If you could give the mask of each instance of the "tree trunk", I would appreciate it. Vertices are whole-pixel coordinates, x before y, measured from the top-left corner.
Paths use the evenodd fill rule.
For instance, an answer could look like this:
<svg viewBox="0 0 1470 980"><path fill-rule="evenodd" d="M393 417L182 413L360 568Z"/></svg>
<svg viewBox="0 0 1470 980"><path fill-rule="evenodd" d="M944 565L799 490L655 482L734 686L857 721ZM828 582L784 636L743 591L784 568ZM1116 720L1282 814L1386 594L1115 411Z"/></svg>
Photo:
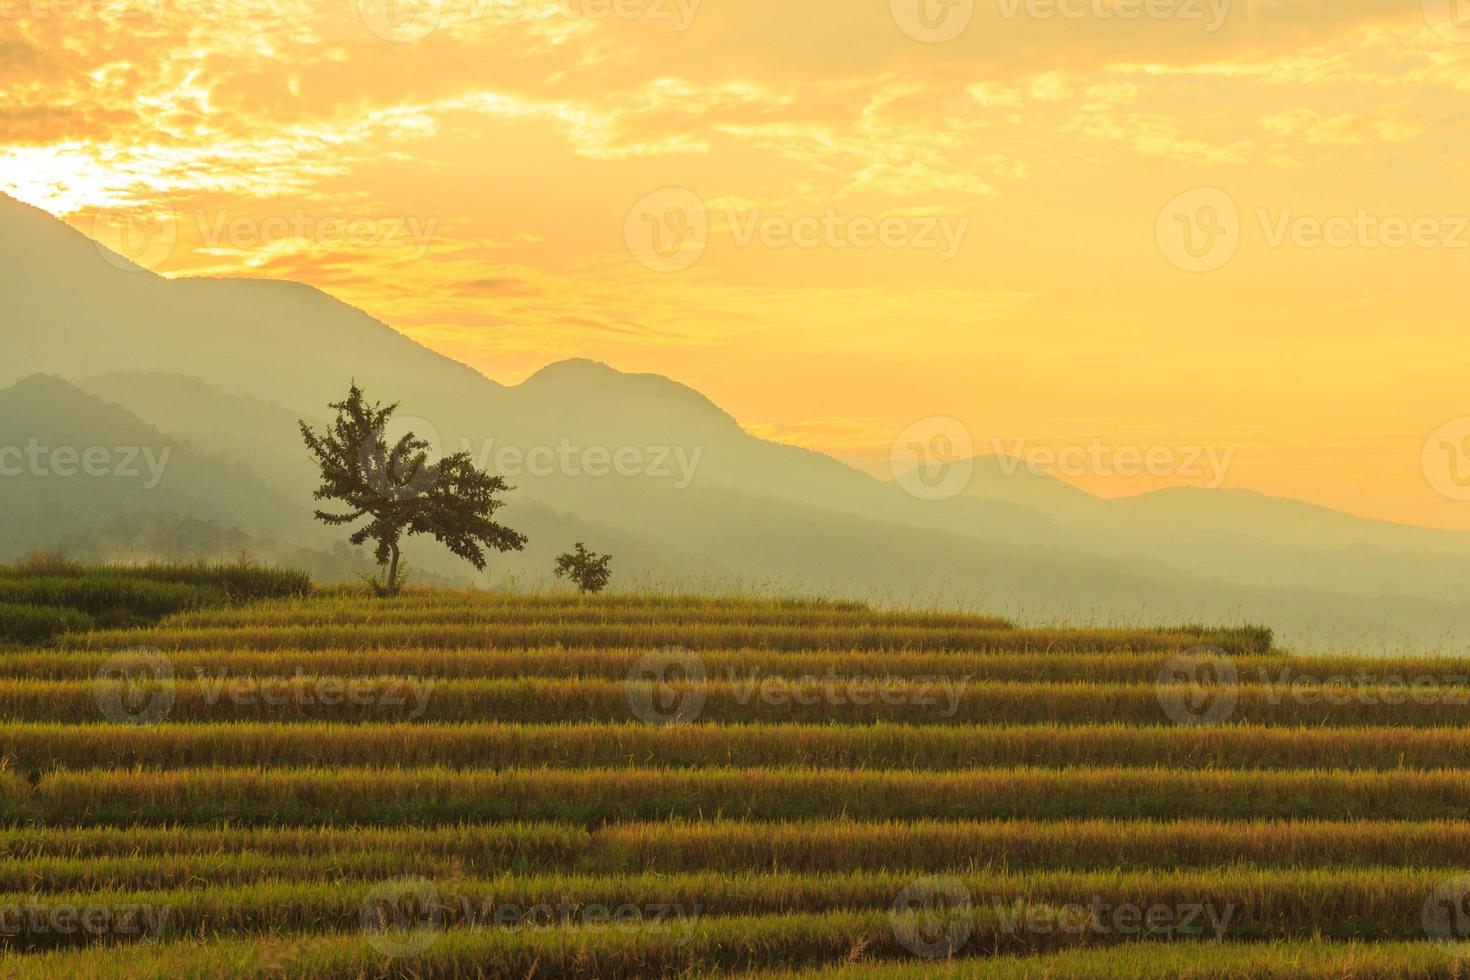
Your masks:
<svg viewBox="0 0 1470 980"><path fill-rule="evenodd" d="M398 575L400 556L399 545L395 544L390 545L390 562L385 590L390 595L395 595L399 592Z"/></svg>

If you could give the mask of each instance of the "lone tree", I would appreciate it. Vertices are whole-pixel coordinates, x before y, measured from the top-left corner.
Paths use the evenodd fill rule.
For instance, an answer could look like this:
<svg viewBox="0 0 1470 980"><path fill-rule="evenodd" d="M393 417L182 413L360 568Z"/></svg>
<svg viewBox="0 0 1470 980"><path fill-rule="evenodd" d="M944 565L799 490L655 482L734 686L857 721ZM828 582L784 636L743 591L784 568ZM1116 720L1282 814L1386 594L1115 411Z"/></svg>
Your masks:
<svg viewBox="0 0 1470 980"><path fill-rule="evenodd" d="M564 553L557 557L554 574L558 578L569 578L582 593L598 593L606 587L610 578L609 564L611 555L598 555L588 551L580 541L575 547L575 553Z"/></svg>
<svg viewBox="0 0 1470 980"><path fill-rule="evenodd" d="M491 516L504 502L495 496L513 489L501 478L478 470L467 451L448 456L436 463L428 462L429 442L408 431L390 447L385 430L398 405L369 404L354 381L345 400L330 405L338 414L330 428L318 435L304 420L299 423L304 441L320 467L322 482L313 499L338 501L346 507L346 513L315 512L318 519L331 526L347 525L366 518L367 523L353 531L349 540L356 546L374 540L376 562L386 569L386 580L372 582L379 594L394 595L401 589L400 544L405 536L428 534L479 570L486 568L485 548L503 551L522 550L526 537L493 521Z"/></svg>

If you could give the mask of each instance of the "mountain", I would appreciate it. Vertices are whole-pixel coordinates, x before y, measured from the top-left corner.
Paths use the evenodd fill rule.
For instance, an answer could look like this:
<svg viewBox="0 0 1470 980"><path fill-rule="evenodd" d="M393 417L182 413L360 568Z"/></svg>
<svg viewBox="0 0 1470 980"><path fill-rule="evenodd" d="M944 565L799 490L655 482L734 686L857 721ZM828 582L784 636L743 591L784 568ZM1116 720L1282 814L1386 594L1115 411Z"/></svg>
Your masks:
<svg viewBox="0 0 1470 980"><path fill-rule="evenodd" d="M614 554L615 581L687 588L772 588L990 609L1032 620L1151 622L1178 618L1268 621L1292 641L1430 649L1456 645L1470 573L1465 535L1406 528L1235 491L1167 491L1107 501L1000 457L980 457L967 492L946 501L921 500L822 454L753 437L708 398L674 381L579 359L551 365L517 386L503 386L410 340L378 321L307 286L247 280L167 280L136 268L41 212L0 196L0 284L9 305L0 333L8 354L1 373L0 422L0 453L36 438L58 444L135 444L172 448L167 477L148 493L76 479L60 489L35 478L2 486L27 529L0 541L0 559L34 544L66 540L97 547L145 549L173 536L216 551L240 543L277 555L294 555L345 576L364 560L343 550L341 534L312 522L314 475L295 428L298 418L319 426L354 377L373 398L398 401L406 423L446 451L467 451L516 486L501 516L532 539L524 553L493 556L491 572L479 577L431 543L416 542L406 557L428 580L543 583L554 555L578 541Z"/></svg>
<svg viewBox="0 0 1470 980"><path fill-rule="evenodd" d="M1470 533L1429 529L1361 518L1300 501L1271 497L1244 489L1166 488L1130 497L1103 499L1089 494L1050 474L1033 472L1017 461L989 455L976 458L968 494L986 499L1027 502L1053 520L1059 532L1069 537L1085 536L1090 549L1129 560L1142 557L1168 563L1192 575L1255 587L1296 588L1304 586L1365 596L1401 595L1458 602L1470 589Z"/></svg>
<svg viewBox="0 0 1470 980"><path fill-rule="evenodd" d="M482 427L504 389L471 369L418 345L385 325L311 287L286 282L200 279L168 280L142 270L41 211L0 194L0 275L5 292L7 356L0 363L0 387L35 373L60 373L71 379L114 372L182 374L300 412L322 413L326 404L344 394L351 375L369 390L388 391L449 431Z"/></svg>
<svg viewBox="0 0 1470 980"><path fill-rule="evenodd" d="M253 534L287 536L308 524L280 489L258 478L230 456L205 452L157 429L122 408L85 393L57 377L31 376L0 393L0 507L7 517L0 529L0 553L12 554L53 544L62 537L96 525L163 514L205 520L227 515L240 529Z"/></svg>

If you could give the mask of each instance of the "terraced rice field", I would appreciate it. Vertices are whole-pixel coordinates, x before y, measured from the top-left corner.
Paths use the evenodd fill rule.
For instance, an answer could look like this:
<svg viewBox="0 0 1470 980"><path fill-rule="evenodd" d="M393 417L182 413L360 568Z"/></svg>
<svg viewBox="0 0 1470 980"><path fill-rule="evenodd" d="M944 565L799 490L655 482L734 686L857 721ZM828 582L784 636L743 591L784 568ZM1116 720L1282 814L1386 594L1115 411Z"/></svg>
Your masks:
<svg viewBox="0 0 1470 980"><path fill-rule="evenodd" d="M657 977L745 973L754 977L1465 976L1470 925L1470 661L1289 656L1252 630L1037 630L949 613L888 613L840 603L637 596L602 598L417 592L387 601L339 594L178 614L151 628L73 634L57 649L0 653L0 977Z"/></svg>

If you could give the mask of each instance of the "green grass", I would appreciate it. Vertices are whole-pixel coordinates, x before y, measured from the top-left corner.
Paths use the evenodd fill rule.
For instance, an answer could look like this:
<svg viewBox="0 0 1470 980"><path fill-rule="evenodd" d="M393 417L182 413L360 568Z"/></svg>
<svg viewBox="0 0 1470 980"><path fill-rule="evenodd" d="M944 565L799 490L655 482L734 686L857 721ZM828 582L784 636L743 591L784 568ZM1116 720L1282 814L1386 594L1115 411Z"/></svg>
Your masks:
<svg viewBox="0 0 1470 980"><path fill-rule="evenodd" d="M207 606L265 598L307 594L312 586L308 574L248 565L164 565L86 567L57 556L35 555L26 563L0 567L0 642L35 644L47 643L67 633L89 629L94 625L129 627L149 625L171 614Z"/></svg>

